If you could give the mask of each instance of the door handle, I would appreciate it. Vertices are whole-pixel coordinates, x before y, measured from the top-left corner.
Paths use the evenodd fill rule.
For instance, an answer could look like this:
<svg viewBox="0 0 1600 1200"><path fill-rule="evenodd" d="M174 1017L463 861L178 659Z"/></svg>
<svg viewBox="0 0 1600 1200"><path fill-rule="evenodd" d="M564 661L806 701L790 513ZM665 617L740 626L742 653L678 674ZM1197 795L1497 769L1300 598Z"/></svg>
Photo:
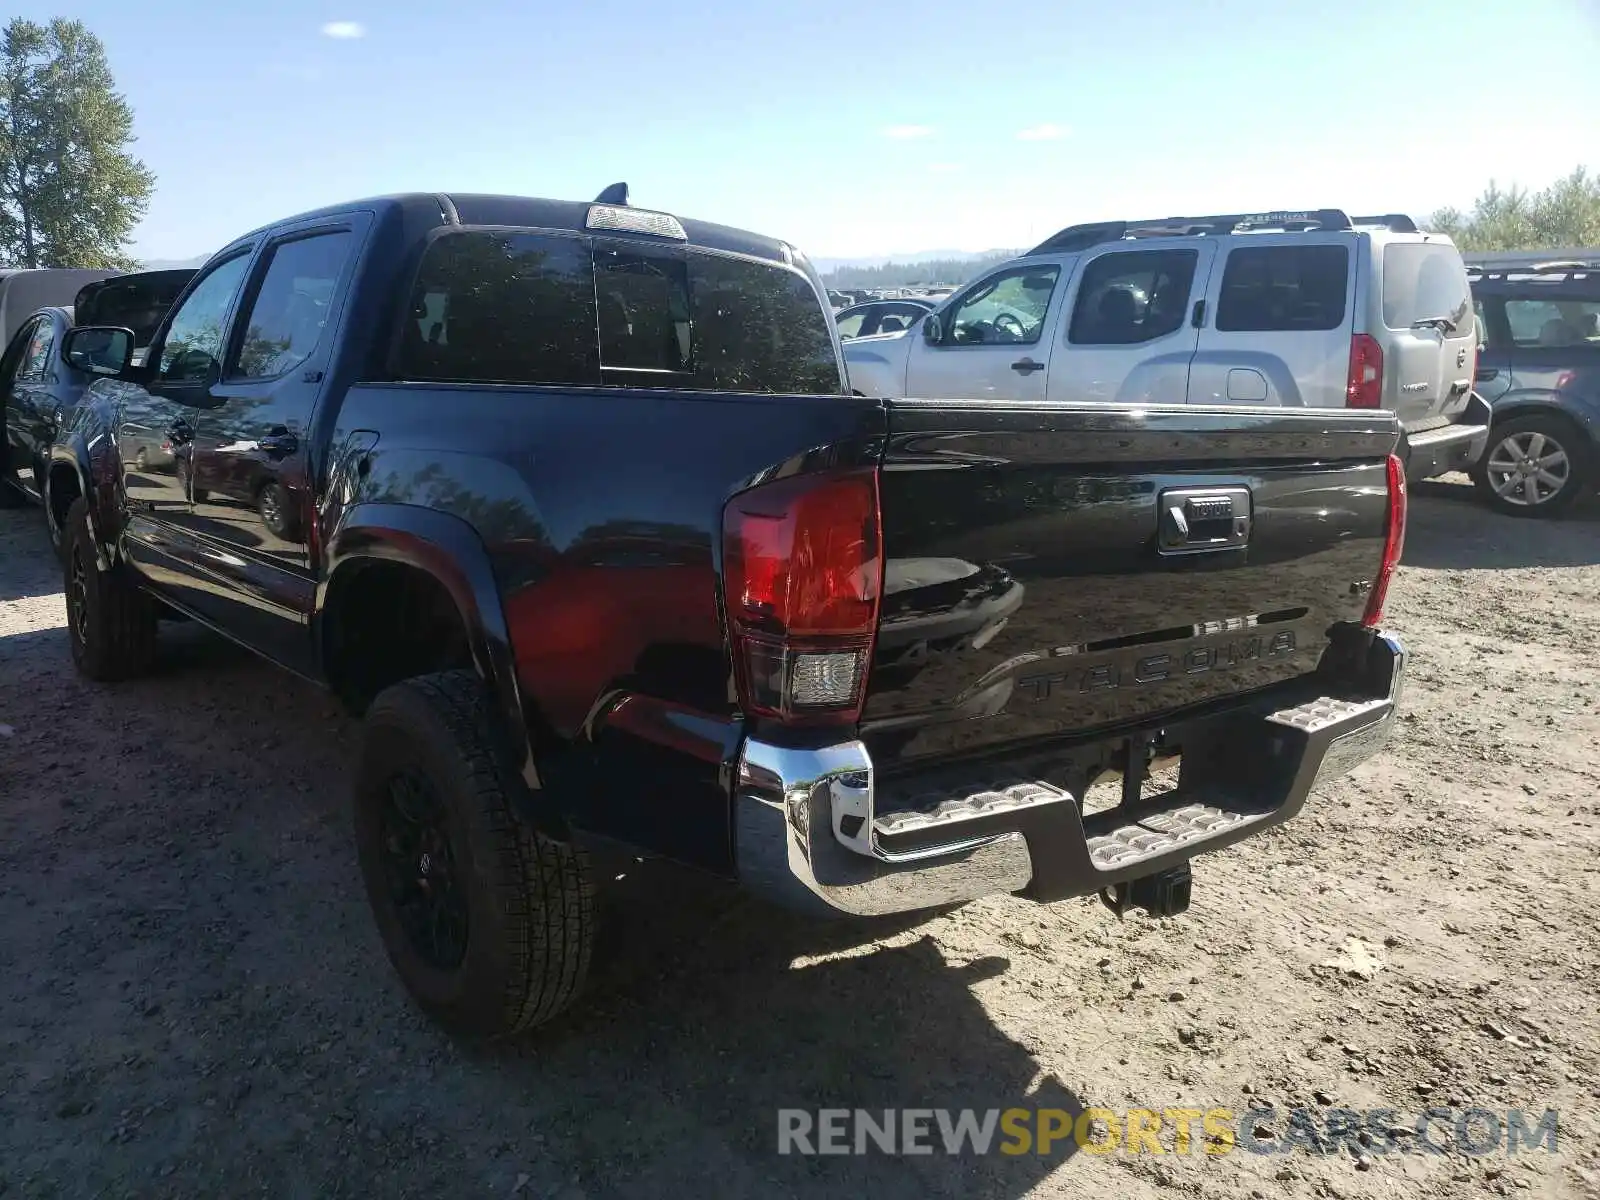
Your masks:
<svg viewBox="0 0 1600 1200"><path fill-rule="evenodd" d="M1021 374L1026 376L1036 371L1045 369L1045 363L1035 361L1026 357L1011 364L1011 368Z"/></svg>
<svg viewBox="0 0 1600 1200"><path fill-rule="evenodd" d="M1475 372L1475 381L1487 381L1495 379L1499 373L1499 369L1490 367L1491 368L1477 368Z"/></svg>
<svg viewBox="0 0 1600 1200"><path fill-rule="evenodd" d="M275 457L282 457L294 453L298 447L297 437L291 433L280 433L264 436L257 443L262 452Z"/></svg>

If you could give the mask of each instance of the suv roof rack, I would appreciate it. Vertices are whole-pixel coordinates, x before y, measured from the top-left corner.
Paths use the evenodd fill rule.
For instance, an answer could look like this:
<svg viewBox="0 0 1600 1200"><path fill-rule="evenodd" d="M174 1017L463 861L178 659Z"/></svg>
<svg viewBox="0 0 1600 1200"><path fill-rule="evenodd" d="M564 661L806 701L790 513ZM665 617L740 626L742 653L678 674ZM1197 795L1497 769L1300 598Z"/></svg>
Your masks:
<svg viewBox="0 0 1600 1200"><path fill-rule="evenodd" d="M1468 262L1465 267L1469 276L1503 278L1513 276L1529 276L1568 277L1600 271L1600 258L1588 260L1577 259L1533 262L1525 264Z"/></svg>
<svg viewBox="0 0 1600 1200"><path fill-rule="evenodd" d="M1401 213L1351 218L1342 209L1281 211L1186 217L1180 216L1134 221L1116 221L1068 226L1025 253L1029 255L1082 249L1112 241L1155 237L1194 236L1223 236L1240 232L1278 231L1289 232L1318 231L1348 231L1358 227L1381 227L1396 232L1418 232L1413 220Z"/></svg>

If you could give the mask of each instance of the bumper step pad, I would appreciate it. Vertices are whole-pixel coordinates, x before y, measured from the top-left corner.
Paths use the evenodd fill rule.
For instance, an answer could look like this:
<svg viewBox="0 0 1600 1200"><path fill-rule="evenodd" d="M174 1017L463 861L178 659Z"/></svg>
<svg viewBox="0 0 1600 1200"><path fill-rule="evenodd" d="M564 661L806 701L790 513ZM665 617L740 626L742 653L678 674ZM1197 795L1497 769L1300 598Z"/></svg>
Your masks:
<svg viewBox="0 0 1600 1200"><path fill-rule="evenodd" d="M1204 803L1187 803L1174 809L1155 811L1103 834L1092 834L1086 838L1091 859L1097 871L1114 872L1148 859L1161 856L1212 840L1233 828L1265 817L1270 810L1249 811L1227 810ZM1114 810L1104 816L1127 816Z"/></svg>
<svg viewBox="0 0 1600 1200"><path fill-rule="evenodd" d="M1074 798L1069 792L1041 780L1020 779L993 781L971 793L958 784L910 796L907 807L880 813L873 823L879 837L893 837L941 827L949 829L953 837L963 833L955 827L965 822Z"/></svg>

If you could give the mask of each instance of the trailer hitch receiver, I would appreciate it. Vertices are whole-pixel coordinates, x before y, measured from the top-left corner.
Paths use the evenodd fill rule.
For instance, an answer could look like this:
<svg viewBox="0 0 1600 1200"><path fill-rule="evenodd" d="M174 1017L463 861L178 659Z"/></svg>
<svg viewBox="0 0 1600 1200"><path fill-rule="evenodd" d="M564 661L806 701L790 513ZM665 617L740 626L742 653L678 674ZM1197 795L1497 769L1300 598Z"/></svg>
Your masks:
<svg viewBox="0 0 1600 1200"><path fill-rule="evenodd" d="M1192 885L1190 865L1186 862L1146 876L1116 884L1101 891L1099 895L1108 908L1120 918L1131 907L1141 908L1153 916L1162 917L1175 916L1187 910L1190 904Z"/></svg>

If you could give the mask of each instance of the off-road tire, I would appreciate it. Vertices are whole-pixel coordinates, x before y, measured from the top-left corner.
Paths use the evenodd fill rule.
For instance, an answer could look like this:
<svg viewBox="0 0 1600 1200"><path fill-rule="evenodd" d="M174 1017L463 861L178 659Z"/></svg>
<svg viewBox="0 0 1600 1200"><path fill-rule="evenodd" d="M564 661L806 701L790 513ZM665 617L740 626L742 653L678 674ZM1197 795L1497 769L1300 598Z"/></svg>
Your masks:
<svg viewBox="0 0 1600 1200"><path fill-rule="evenodd" d="M457 1033L490 1039L515 1035L551 1020L575 1000L587 976L596 924L593 885L586 857L578 847L538 832L512 811L511 798L522 784L495 734L487 688L472 671L449 671L406 680L381 692L367 713L355 776L354 819L358 856L376 923L392 964L419 1005L440 1024ZM395 865L384 823L393 780L420 777L437 799L456 887L466 903L465 949L456 966L440 968L406 931L389 873Z"/></svg>
<svg viewBox="0 0 1600 1200"><path fill-rule="evenodd" d="M1564 513L1586 492L1593 492L1596 482L1596 450L1576 425L1560 416L1532 413L1495 424L1492 428L1483 454L1469 472L1479 494L1494 510L1509 516L1524 518L1550 518ZM1539 433L1560 447L1568 459L1568 475L1563 485L1552 495L1536 504L1510 502L1496 492L1489 475L1489 462L1496 448L1510 438L1526 433Z"/></svg>
<svg viewBox="0 0 1600 1200"><path fill-rule="evenodd" d="M69 639L73 660L80 673L95 681L108 682L136 676L148 669L156 654L157 604L141 590L124 565L116 564L107 572L98 566L94 537L89 525L87 500L80 496L72 503L67 516L62 556Z"/></svg>

